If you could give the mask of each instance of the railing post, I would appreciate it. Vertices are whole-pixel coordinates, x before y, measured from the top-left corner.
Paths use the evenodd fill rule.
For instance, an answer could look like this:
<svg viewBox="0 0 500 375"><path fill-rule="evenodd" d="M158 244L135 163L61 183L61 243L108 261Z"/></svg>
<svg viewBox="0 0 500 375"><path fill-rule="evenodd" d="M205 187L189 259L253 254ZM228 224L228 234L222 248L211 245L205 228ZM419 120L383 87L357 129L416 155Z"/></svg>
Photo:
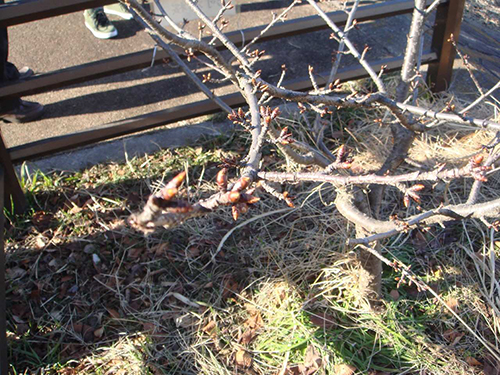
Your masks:
<svg viewBox="0 0 500 375"><path fill-rule="evenodd" d="M1 132L0 133L0 167L2 167L5 178L5 185L2 193L4 200L4 205L9 211L13 211L18 214L24 212L27 206L27 202L18 180L9 153L5 146Z"/></svg>
<svg viewBox="0 0 500 375"><path fill-rule="evenodd" d="M4 183L4 169L0 164L0 375L7 375L8 373L6 326L6 293L5 270L4 236Z"/></svg>
<svg viewBox="0 0 500 375"><path fill-rule="evenodd" d="M438 53L438 61L429 65L427 79L433 92L438 92L446 90L449 86L451 80L453 68L453 64L456 52L450 40L452 33L456 42L459 37L463 13L465 4L465 0L450 0L447 2L439 5L436 12L432 42L432 51Z"/></svg>

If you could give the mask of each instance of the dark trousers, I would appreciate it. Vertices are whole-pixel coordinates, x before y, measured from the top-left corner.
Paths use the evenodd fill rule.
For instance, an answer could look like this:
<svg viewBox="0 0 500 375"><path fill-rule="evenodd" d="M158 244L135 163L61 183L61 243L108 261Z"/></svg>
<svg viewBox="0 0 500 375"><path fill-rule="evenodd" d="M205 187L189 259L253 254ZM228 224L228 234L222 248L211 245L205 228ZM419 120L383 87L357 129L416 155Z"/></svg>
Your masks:
<svg viewBox="0 0 500 375"><path fill-rule="evenodd" d="M17 68L11 63L7 61L8 55L8 37L6 28L0 28L0 85L15 80L19 79L19 72ZM18 97L13 99L5 99L0 101L0 112L8 111L18 106L19 105L19 101ZM0 5L4 4L4 0L0 0Z"/></svg>

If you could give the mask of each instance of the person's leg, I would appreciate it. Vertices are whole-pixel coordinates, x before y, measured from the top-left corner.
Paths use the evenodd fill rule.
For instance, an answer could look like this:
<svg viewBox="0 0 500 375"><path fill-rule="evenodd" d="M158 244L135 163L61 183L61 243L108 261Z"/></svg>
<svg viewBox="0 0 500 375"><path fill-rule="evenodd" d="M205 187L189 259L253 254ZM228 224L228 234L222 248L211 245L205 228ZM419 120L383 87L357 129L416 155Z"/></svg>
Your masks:
<svg viewBox="0 0 500 375"><path fill-rule="evenodd" d="M0 120L11 123L19 123L32 121L40 117L44 111L44 107L38 103L34 102L25 101L18 98L0 100ZM6 28L0 28L0 85L10 81L14 81L20 78L20 74L15 65L7 61L8 55L8 36ZM4 0L0 0L0 4L2 4Z"/></svg>
<svg viewBox="0 0 500 375"><path fill-rule="evenodd" d="M16 67L12 63L7 62L8 54L8 37L6 28L0 28L0 84L4 84L12 79L18 79L19 73ZM0 113L6 112L11 110L19 105L19 98L14 98L12 99L4 99L0 101ZM4 3L0 0L0 4Z"/></svg>

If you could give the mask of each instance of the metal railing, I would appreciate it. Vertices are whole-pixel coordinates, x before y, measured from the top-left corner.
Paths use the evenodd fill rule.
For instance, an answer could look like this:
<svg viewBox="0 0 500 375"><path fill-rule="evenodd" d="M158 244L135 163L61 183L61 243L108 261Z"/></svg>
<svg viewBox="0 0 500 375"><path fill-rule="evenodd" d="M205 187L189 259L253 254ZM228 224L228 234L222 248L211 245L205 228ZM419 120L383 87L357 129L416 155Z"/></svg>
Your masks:
<svg viewBox="0 0 500 375"><path fill-rule="evenodd" d="M1 211L0 234L0 279L4 281L3 232L3 207L20 213L26 208L26 201L14 171L13 164L27 160L137 132L186 119L214 113L220 111L219 106L207 99L107 124L97 128L37 141L6 149L0 133L0 207ZM142 51L119 56L38 75L22 81L0 86L0 99L41 93L73 84L128 71L144 68L150 65L153 48ZM465 0L442 0L437 9L431 46L431 50L423 53L422 64L429 64L428 73L428 81L436 92L445 90L451 79L455 52L449 40L451 35L459 35ZM113 3L117 0L22 0L0 5L0 27L6 27ZM261 38L260 42L326 29L327 25L316 15L284 22L276 25ZM357 22L364 22L413 12L414 0L393 0L377 4L360 7L356 14ZM5 300L0 291L0 375L7 374L5 331ZM261 32L264 26L260 26L232 32L226 34L231 41L238 45L244 40L251 40ZM366 72L359 66L340 69L337 76L342 82L367 77ZM373 62L370 64L378 71L382 65L387 65L386 71L400 70L403 60L402 56ZM312 88L309 78L285 82L284 86L294 90L306 90ZM231 107L237 107L245 104L242 96L237 92L220 97ZM345 12L332 12L327 15L338 25L343 25L348 20ZM155 56L155 62L159 62L168 57L164 51L158 51ZM328 76L328 72L317 76ZM218 43L217 48L222 49L222 45ZM183 52L177 47L176 52ZM319 79L318 84L325 84Z"/></svg>

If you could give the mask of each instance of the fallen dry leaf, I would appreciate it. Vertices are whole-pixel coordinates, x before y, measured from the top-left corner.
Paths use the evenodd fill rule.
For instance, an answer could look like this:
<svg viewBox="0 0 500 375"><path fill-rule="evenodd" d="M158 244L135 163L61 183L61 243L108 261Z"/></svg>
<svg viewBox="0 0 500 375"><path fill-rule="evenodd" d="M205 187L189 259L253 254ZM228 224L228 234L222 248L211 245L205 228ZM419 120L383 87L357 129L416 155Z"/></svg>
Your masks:
<svg viewBox="0 0 500 375"><path fill-rule="evenodd" d="M251 366L252 364L252 357L249 353L244 350L241 349L236 352L235 359L237 365L243 367L247 368Z"/></svg>
<svg viewBox="0 0 500 375"><path fill-rule="evenodd" d="M18 316L16 315L12 315L13 320L17 323L20 324L26 323L25 321Z"/></svg>
<svg viewBox="0 0 500 375"><path fill-rule="evenodd" d="M121 318L120 313L116 310L112 308L108 307L106 307L106 309L112 318L116 319L120 319Z"/></svg>
<svg viewBox="0 0 500 375"><path fill-rule="evenodd" d="M490 356L487 356L484 361L484 365L483 369L484 375L500 375L500 363L495 359Z"/></svg>
<svg viewBox="0 0 500 375"><path fill-rule="evenodd" d="M444 339L451 343L451 346L456 345L459 341L465 334L461 332L454 330L448 330L443 333L443 335Z"/></svg>
<svg viewBox="0 0 500 375"><path fill-rule="evenodd" d="M239 343L243 345L246 345L253 341L256 336L257 336L256 331L256 329L247 329L246 331L241 334L238 340Z"/></svg>
<svg viewBox="0 0 500 375"><path fill-rule="evenodd" d="M99 327L101 328L95 329L93 333L96 338L102 338L104 331L104 327Z"/></svg>
<svg viewBox="0 0 500 375"><path fill-rule="evenodd" d="M32 222L38 231L42 232L49 228L50 227L50 223L53 217L53 214L48 214L41 211L38 211L33 214L32 218Z"/></svg>
<svg viewBox="0 0 500 375"><path fill-rule="evenodd" d="M354 366L347 364L340 364L334 366L334 375L352 375L356 372L356 368Z"/></svg>
<svg viewBox="0 0 500 375"><path fill-rule="evenodd" d="M259 311L255 310L250 313L251 314L249 318L244 322L244 326L251 329L258 329L263 326L264 323L261 315Z"/></svg>
<svg viewBox="0 0 500 375"><path fill-rule="evenodd" d="M304 364L307 368L307 372L306 370L307 375L310 375L317 371L322 365L322 360L320 356L318 351L311 345L309 345L306 350L305 358L304 360Z"/></svg>
<svg viewBox="0 0 500 375"><path fill-rule="evenodd" d="M215 321L210 321L206 326L202 328L202 331L209 335L211 335L214 331L216 327L216 325Z"/></svg>
<svg viewBox="0 0 500 375"><path fill-rule="evenodd" d="M25 275L26 275L27 271L25 269L18 267L14 267L12 268L8 268L6 271L7 280L11 280L21 278Z"/></svg>
<svg viewBox="0 0 500 375"><path fill-rule="evenodd" d="M152 334L154 333L156 329L156 325L154 323L150 322L142 322L143 332L148 334Z"/></svg>
<svg viewBox="0 0 500 375"><path fill-rule="evenodd" d="M41 250L45 248L49 242L49 239L44 236L40 234L40 235L37 236L35 240L35 245L36 249Z"/></svg>
<svg viewBox="0 0 500 375"><path fill-rule="evenodd" d="M130 249L129 248L128 254L128 258L133 259L137 259L143 253L144 249L140 247L135 247Z"/></svg>
<svg viewBox="0 0 500 375"><path fill-rule="evenodd" d="M229 298L231 295L238 292L239 285L237 281L234 280L232 276L230 276L224 279L223 285L222 298L225 299Z"/></svg>
<svg viewBox="0 0 500 375"><path fill-rule="evenodd" d="M466 357L466 362L471 366L482 366L482 363L477 360L476 358L469 356L470 357Z"/></svg>
<svg viewBox="0 0 500 375"><path fill-rule="evenodd" d="M320 313L316 314L312 314L310 315L310 319L311 323L323 329L330 329L336 326L335 319L334 317L329 315L325 313Z"/></svg>
<svg viewBox="0 0 500 375"><path fill-rule="evenodd" d="M82 337L85 342L89 342L93 341L94 335L94 330L91 326L84 324L73 324L72 328L74 332Z"/></svg>
<svg viewBox="0 0 500 375"><path fill-rule="evenodd" d="M412 242L415 248L416 248L419 250L424 250L428 245L427 240L424 234L418 230L415 230L413 236Z"/></svg>
<svg viewBox="0 0 500 375"><path fill-rule="evenodd" d="M454 312L457 313L458 311L458 309L459 303L457 299L453 297L449 297L445 302L448 307ZM450 313L448 312L450 311L446 310L447 313Z"/></svg>
<svg viewBox="0 0 500 375"><path fill-rule="evenodd" d="M149 251L149 252L154 253L155 256L160 257L164 255L168 250L169 248L169 244L165 242L163 242L161 243L156 245L152 247Z"/></svg>
<svg viewBox="0 0 500 375"><path fill-rule="evenodd" d="M73 204L72 208L68 211L72 214L76 214L82 211L83 209L80 207L74 204Z"/></svg>

